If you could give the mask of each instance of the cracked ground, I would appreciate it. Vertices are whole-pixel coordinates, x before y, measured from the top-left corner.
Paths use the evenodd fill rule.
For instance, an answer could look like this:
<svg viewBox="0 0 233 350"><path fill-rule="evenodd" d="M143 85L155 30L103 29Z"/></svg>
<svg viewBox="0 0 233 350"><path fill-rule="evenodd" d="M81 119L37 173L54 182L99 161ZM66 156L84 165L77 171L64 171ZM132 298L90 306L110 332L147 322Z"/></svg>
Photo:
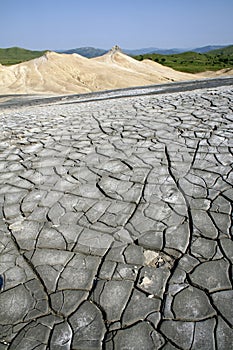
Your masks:
<svg viewBox="0 0 233 350"><path fill-rule="evenodd" d="M63 103L38 107L23 107L17 110L7 110L1 114L0 155L0 231L0 350L22 350L152 350L156 349L173 350L230 350L233 342L233 314L232 265L233 257L232 226L232 148L233 90L229 87L216 88L153 96L129 97L114 100L84 103Z"/></svg>

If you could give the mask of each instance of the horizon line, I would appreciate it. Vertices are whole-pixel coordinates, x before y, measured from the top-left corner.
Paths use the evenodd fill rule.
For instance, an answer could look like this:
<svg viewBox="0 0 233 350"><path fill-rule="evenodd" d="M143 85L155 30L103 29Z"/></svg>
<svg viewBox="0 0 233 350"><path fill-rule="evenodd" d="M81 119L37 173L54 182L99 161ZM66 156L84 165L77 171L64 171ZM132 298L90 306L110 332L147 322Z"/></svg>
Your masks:
<svg viewBox="0 0 233 350"><path fill-rule="evenodd" d="M109 48L105 48L93 46L87 45L89 46L77 46L70 48L59 48L47 49L49 48L43 49L31 48L14 45L12 46L8 46L0 47L0 49L20 48L23 49L34 51L62 51L75 49L86 48L91 48L105 50L109 50L113 47L117 45L118 46L123 50L136 50L149 49L166 50L183 49L187 50L199 48L202 48L210 46L229 46L233 45L232 43L226 43L224 44L210 44L194 46L184 47L172 46L174 47L163 47L151 46L147 46L135 48L127 49L129 48L124 48L121 46L117 44L113 45Z"/></svg>

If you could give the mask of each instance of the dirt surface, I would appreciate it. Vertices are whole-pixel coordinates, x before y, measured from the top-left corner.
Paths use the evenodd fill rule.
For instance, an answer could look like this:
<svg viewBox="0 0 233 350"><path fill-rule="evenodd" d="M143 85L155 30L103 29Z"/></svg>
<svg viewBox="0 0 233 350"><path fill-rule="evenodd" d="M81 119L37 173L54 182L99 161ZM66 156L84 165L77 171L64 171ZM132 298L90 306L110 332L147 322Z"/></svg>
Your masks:
<svg viewBox="0 0 233 350"><path fill-rule="evenodd" d="M232 178L232 165L233 77L190 82L159 85L155 87L139 88L110 92L47 99L42 97L38 106L33 99L6 107L0 106L0 245L0 350L226 350L231 350L233 341L232 266L233 260L232 201L233 197Z"/></svg>

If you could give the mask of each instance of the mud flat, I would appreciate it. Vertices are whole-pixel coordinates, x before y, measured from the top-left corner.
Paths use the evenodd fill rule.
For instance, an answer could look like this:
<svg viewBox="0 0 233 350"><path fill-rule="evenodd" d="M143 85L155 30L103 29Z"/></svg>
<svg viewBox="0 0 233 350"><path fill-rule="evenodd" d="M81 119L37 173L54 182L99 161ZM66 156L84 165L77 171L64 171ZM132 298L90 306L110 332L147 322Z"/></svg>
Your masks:
<svg viewBox="0 0 233 350"><path fill-rule="evenodd" d="M232 278L233 245L232 240L232 156L233 84L226 86L205 86L193 91L178 91L103 98L84 102L75 96L39 104L33 103L20 106L4 102L1 109L0 160L0 203L1 207L0 244L0 350L50 349L79 350L96 349L119 350L190 349L195 350L230 349L233 341Z"/></svg>

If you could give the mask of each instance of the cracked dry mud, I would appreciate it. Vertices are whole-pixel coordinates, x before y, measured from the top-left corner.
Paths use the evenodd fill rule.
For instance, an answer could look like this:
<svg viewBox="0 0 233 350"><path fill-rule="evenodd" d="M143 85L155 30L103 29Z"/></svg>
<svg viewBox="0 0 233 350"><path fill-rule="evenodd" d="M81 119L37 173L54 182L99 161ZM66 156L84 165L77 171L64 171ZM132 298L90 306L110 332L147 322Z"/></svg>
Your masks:
<svg viewBox="0 0 233 350"><path fill-rule="evenodd" d="M70 350L126 350L159 349L226 350L231 349L233 338L233 314L232 267L233 253L232 230L232 148L233 92L230 87L219 88L155 96L129 97L116 100L86 103L23 108L1 113L0 192L1 217L0 252L0 349L23 350Z"/></svg>

